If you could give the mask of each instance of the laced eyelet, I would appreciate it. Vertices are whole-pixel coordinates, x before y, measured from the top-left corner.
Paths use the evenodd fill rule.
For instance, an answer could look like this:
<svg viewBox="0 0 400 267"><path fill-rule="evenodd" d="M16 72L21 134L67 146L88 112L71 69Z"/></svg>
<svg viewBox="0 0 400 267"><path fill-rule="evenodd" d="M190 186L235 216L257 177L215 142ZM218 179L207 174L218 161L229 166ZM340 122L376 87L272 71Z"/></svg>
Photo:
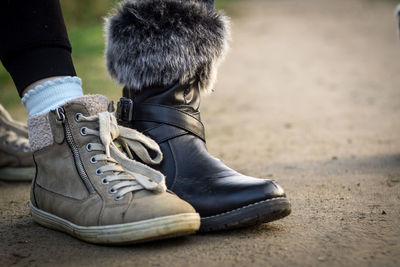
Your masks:
<svg viewBox="0 0 400 267"><path fill-rule="evenodd" d="M30 152L30 148L26 147L24 147L23 150L23 152L28 153L26 152Z"/></svg>
<svg viewBox="0 0 400 267"><path fill-rule="evenodd" d="M76 113L75 116L75 121L77 122L81 122L80 119L82 115L83 117L82 113Z"/></svg>
<svg viewBox="0 0 400 267"><path fill-rule="evenodd" d="M92 147L91 143L89 143L86 145L86 149L88 152L92 151Z"/></svg>
<svg viewBox="0 0 400 267"><path fill-rule="evenodd" d="M93 155L90 159L90 162L94 164L98 162L97 161Z"/></svg>
<svg viewBox="0 0 400 267"><path fill-rule="evenodd" d="M121 200L125 197L122 196L119 196L117 195L114 199L117 201Z"/></svg>
<svg viewBox="0 0 400 267"><path fill-rule="evenodd" d="M4 139L3 144L7 146L9 145L9 142L6 140L5 141Z"/></svg>
<svg viewBox="0 0 400 267"><path fill-rule="evenodd" d="M113 194L117 192L117 190L112 187L109 189L109 194Z"/></svg>
<svg viewBox="0 0 400 267"><path fill-rule="evenodd" d="M105 178L104 177L101 181L102 184L105 185L109 184L109 181ZM97 174L97 169L96 172Z"/></svg>
<svg viewBox="0 0 400 267"><path fill-rule="evenodd" d="M80 129L80 133L82 136L86 136L87 135L86 131L87 127L81 127Z"/></svg>
<svg viewBox="0 0 400 267"><path fill-rule="evenodd" d="M101 175L104 173L99 169L99 168L95 170L97 171L95 171L97 175Z"/></svg>

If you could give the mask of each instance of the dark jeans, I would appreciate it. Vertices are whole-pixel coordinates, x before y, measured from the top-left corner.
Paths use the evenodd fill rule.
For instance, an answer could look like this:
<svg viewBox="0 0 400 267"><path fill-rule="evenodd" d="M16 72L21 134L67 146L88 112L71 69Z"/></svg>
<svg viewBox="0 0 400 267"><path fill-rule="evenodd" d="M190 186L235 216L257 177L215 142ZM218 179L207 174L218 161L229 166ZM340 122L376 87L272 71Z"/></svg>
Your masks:
<svg viewBox="0 0 400 267"><path fill-rule="evenodd" d="M72 76L76 75L71 56L71 48L63 18L60 5L59 0L3 0L0 4L0 59L4 66L10 74L20 95L27 86L34 82L47 77L56 76ZM213 9L214 0L196 0L206 2L210 9Z"/></svg>

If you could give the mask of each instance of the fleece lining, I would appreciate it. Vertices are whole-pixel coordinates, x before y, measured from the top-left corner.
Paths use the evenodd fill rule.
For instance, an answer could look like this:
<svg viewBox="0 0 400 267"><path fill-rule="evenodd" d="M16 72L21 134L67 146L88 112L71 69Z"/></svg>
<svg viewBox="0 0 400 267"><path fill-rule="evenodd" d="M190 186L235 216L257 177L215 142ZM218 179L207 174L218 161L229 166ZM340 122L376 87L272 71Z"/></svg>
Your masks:
<svg viewBox="0 0 400 267"><path fill-rule="evenodd" d="M53 144L54 140L49 120L49 111L29 118L28 121L28 129L30 146L32 151L36 151L44 148ZM105 96L99 95L86 95L68 101L62 106L67 106L74 103L78 103L84 105L88 111L91 116L107 110L108 104L108 100Z"/></svg>

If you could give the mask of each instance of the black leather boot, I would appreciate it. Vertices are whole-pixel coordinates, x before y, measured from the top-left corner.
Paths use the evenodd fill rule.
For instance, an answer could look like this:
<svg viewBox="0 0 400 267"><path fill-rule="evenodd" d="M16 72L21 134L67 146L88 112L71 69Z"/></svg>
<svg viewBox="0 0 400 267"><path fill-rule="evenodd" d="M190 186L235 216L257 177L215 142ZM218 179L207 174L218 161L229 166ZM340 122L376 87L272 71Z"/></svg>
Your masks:
<svg viewBox="0 0 400 267"><path fill-rule="evenodd" d="M177 84L168 88L157 87L147 88L141 92L125 88L124 95L118 105L117 116L120 124L139 130L159 143L164 156L161 166L153 166L166 176L167 187L183 199L190 203L202 217L201 230L205 231L225 229L249 225L276 220L286 216L290 213L290 205L282 188L274 181L245 176L227 167L219 160L210 155L207 151L205 141L204 127L200 119L200 113L198 109L200 102L200 93L196 84L188 84L184 86Z"/></svg>
<svg viewBox="0 0 400 267"><path fill-rule="evenodd" d="M204 127L200 119L200 94L209 91L214 76L215 66L225 49L228 30L225 17L192 0L183 1L173 0L153 0L151 1L133 1L121 7L117 14L110 18L108 22L107 66L110 74L125 86L123 96L118 104L117 117L120 124L140 131L157 141L161 148L164 158L160 166L152 166L166 175L167 187L192 205L201 216L201 231L228 229L276 220L291 214L290 204L282 188L275 181L244 176L229 168L208 153L205 143Z"/></svg>

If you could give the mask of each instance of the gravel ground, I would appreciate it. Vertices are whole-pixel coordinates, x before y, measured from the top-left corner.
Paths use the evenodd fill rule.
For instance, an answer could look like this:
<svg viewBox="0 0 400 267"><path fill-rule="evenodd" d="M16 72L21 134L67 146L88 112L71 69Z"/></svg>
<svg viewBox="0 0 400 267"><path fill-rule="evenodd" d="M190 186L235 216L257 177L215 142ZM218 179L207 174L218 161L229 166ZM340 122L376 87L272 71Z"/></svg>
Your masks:
<svg viewBox="0 0 400 267"><path fill-rule="evenodd" d="M215 94L204 98L202 115L207 127L209 150L231 166L249 175L275 179L285 188L293 206L293 213L288 217L276 222L245 229L198 235L132 246L117 247L97 246L81 242L64 234L43 228L33 223L29 215L29 183L0 183L0 266L17 265L43 266L66 265L121 266L125 264L143 266L229 266L278 266L289 265L312 266L400 266L400 256L400 42L396 35L395 21L393 15L396 1L350 0L329 1L325 0L282 1L244 1L233 7L233 34L232 49L221 69Z"/></svg>

